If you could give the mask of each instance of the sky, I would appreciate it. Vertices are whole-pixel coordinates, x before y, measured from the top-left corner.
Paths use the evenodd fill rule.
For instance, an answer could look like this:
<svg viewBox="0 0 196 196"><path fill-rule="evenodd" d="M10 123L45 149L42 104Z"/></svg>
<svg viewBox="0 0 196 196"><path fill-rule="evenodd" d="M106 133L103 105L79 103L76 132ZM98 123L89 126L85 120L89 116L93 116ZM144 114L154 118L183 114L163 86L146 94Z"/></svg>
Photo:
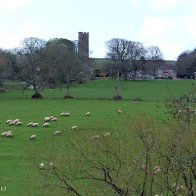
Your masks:
<svg viewBox="0 0 196 196"><path fill-rule="evenodd" d="M93 57L101 58L106 56L106 42L114 38L126 39L131 41L135 41L143 43L145 47L154 46L158 46L163 54L164 60L177 60L178 55L184 51L189 50L193 50L196 46L196 0L99 0L95 1L91 0L0 0L0 48L7 49L11 49L19 46L22 40L29 37L37 37L47 41L53 38L65 38L71 40L78 40L78 32L89 32L89 40L90 56Z"/></svg>

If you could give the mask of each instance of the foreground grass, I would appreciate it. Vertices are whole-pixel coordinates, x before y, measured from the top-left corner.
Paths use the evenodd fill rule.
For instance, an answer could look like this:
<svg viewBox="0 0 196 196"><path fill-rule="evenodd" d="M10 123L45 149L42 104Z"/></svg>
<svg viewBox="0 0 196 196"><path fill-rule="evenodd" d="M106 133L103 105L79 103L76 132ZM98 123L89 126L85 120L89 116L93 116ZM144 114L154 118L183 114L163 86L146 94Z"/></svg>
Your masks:
<svg viewBox="0 0 196 196"><path fill-rule="evenodd" d="M29 147L45 152L47 145L56 140L59 147L63 144L68 147L67 138L74 140L82 139L84 137L89 139L96 134L101 134L108 131L117 137L123 142L127 140L125 132L127 126L126 121L137 114L142 116L146 113L155 117L160 123L167 118L164 107L164 103L160 103L157 108L157 102L161 102L172 95L177 96L181 95L191 87L192 81L187 80L181 81L137 81L136 82L124 81L121 84L122 95L128 100L119 102L104 100L95 100L98 99L110 99L113 95L113 91L114 81L96 81L76 87L70 90L72 95L79 99L67 100L63 100L64 90L47 90L43 91L44 100L33 100L29 99L33 91L28 91L23 94L21 91L9 91L0 95L0 131L12 130L14 133L14 138L0 138L1 151L0 156L0 168L1 166L0 174L1 178L0 183L3 187L6 186L7 190L2 194L11 196L16 195L26 195L26 190L29 185L32 190L35 182L37 189L40 184L33 181L36 177L36 167L33 167L31 161L27 158L26 151ZM42 127L44 117L52 115L58 118L58 122L54 123L48 128ZM20 118L24 124L20 127L9 127L5 122L9 119L15 119ZM59 140L53 137L54 130L63 130L63 135ZM37 128L30 128L25 126L30 121L39 122L40 126ZM70 118L60 118L60 112L67 111L71 113ZM77 124L81 130L79 133L70 131L70 127ZM29 141L29 137L33 134L37 134L38 138L35 142ZM145 101L136 102L129 100L138 97ZM86 118L85 113L89 110L93 115ZM120 115L116 114L119 108L124 112ZM67 151L68 155L73 153L72 148ZM135 141L133 135L131 141ZM132 142L126 145L132 145ZM132 153L138 153L133 150Z"/></svg>

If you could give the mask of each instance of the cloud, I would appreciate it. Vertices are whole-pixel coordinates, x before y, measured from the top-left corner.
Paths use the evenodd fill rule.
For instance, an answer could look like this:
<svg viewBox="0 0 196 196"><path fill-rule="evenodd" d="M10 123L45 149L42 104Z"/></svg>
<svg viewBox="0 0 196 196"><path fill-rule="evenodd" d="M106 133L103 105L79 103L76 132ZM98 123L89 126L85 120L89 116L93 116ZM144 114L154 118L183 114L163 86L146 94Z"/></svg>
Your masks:
<svg viewBox="0 0 196 196"><path fill-rule="evenodd" d="M0 10L10 10L17 9L24 6L30 5L31 1L32 0L0 0Z"/></svg>
<svg viewBox="0 0 196 196"><path fill-rule="evenodd" d="M154 8L160 11L166 11L170 9L180 5L182 3L186 1L184 0L155 0L153 4L153 8Z"/></svg>
<svg viewBox="0 0 196 196"><path fill-rule="evenodd" d="M28 22L26 23L15 31L16 32L7 32L2 30L1 32L0 30L0 47L8 49L14 48L19 46L21 41L25 38L30 37L39 37L39 33L35 27L32 22Z"/></svg>
<svg viewBox="0 0 196 196"><path fill-rule="evenodd" d="M182 52L185 45L183 42L188 39L189 34L186 29L185 27L186 27L187 18L173 17L146 17L144 21L143 25L139 34L138 35L138 40L141 40L142 43L149 45L154 45L158 46L161 50L165 57L165 59L171 59L175 60L180 53ZM192 24L190 20L190 22L190 27ZM194 21L193 19L192 22Z"/></svg>

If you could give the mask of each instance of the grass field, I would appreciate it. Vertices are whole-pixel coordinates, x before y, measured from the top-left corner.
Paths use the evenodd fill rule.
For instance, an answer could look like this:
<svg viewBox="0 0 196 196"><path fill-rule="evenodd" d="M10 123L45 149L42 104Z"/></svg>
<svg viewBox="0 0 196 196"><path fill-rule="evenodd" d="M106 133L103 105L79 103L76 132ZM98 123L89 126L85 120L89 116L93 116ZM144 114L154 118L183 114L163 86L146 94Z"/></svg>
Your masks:
<svg viewBox="0 0 196 196"><path fill-rule="evenodd" d="M125 136L123 136L123 131L126 127L126 120L136 115L143 115L146 113L155 117L158 122L161 122L168 117L165 111L164 100L172 96L180 96L192 88L193 80L160 80L138 81L121 81L121 91L124 101L114 101L110 100L114 95L114 81L108 80L99 80L73 87L70 91L74 99L66 100L62 99L65 93L65 89L47 89L42 92L44 99L40 100L33 100L29 98L34 93L30 90L24 92L17 90L10 89L5 92L0 94L0 131L11 130L14 132L14 138L0 138L0 185L3 190L5 186L7 191L1 191L0 195L17 196L26 195L25 191L29 185L36 177L36 169L28 159L26 153L27 148L30 146L35 149L41 149L44 153L47 146L53 140L58 143L58 146L64 145L68 145L66 138L76 139L85 137L89 138L95 134L102 133L109 131L117 137L126 140ZM59 121L51 123L49 128L42 127L44 117L54 115ZM23 126L8 126L5 122L9 119L15 119L18 118L23 122ZM54 139L53 132L56 130L62 130L64 135L59 139ZM37 128L30 128L25 126L30 121L37 122L41 125ZM79 133L70 131L70 127L77 124L81 130ZM60 117L60 113L65 111L71 112L71 116L66 118ZM36 134L38 138L35 142L29 141L29 137L33 134ZM85 114L88 110L93 114L89 117L86 117ZM123 111L121 115L116 114L119 108ZM139 98L143 101L131 101L136 98ZM42 195L35 190L36 194L31 195ZM71 153L72 149L66 152ZM157 102L160 106L157 107Z"/></svg>

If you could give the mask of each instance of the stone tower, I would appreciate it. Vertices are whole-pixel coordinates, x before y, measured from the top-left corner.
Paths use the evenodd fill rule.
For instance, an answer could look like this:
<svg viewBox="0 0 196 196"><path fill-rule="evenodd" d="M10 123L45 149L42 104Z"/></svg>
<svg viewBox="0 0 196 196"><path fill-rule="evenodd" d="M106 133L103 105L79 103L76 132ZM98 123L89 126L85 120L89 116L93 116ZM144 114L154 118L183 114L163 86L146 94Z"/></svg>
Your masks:
<svg viewBox="0 0 196 196"><path fill-rule="evenodd" d="M89 58L89 33L87 32L78 32L78 51L80 56L83 61L84 65L85 64L88 62Z"/></svg>

